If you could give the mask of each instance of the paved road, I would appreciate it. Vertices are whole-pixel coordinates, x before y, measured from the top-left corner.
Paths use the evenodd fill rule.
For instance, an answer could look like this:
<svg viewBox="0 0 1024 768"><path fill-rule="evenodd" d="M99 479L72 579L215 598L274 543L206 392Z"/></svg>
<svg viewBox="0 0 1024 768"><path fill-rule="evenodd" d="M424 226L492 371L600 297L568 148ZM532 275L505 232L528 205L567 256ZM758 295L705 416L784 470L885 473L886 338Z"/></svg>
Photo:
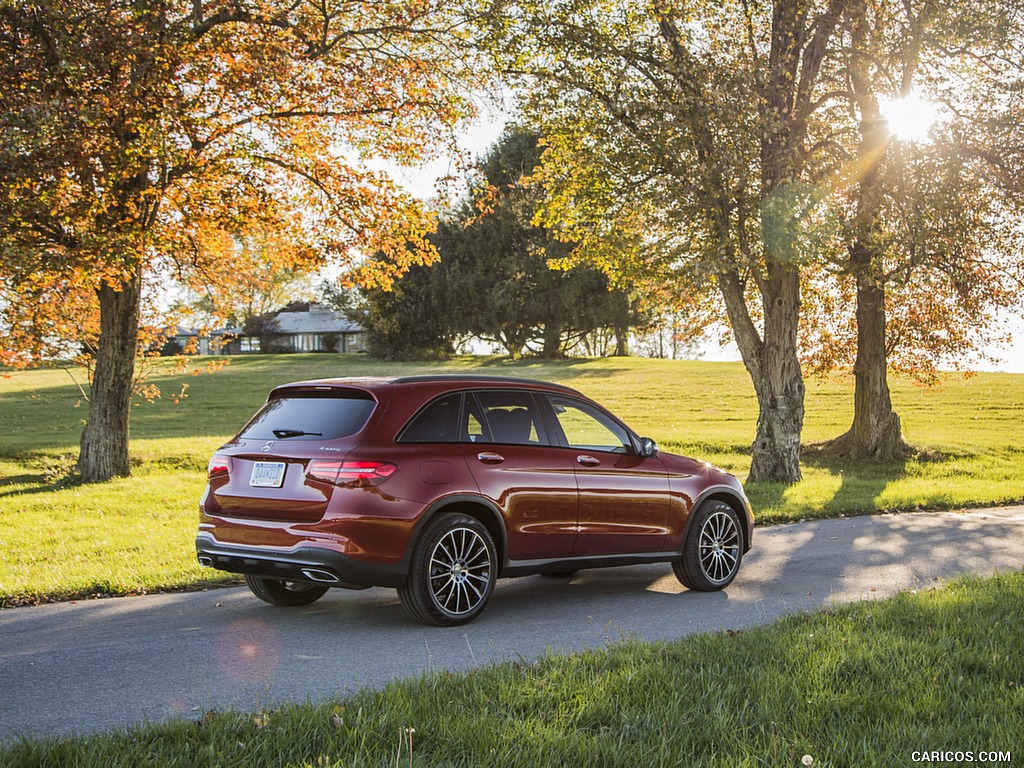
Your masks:
<svg viewBox="0 0 1024 768"><path fill-rule="evenodd" d="M674 638L699 631L741 628L826 604L883 597L900 590L928 588L937 581L965 571L980 573L1024 568L1024 507L968 512L865 517L762 528L736 582L724 593L704 594L684 591L666 565L579 572L571 581L531 577L500 582L486 613L467 627L444 629L423 627L406 618L393 590L333 591L315 605L300 609L280 609L263 604L243 588L68 603L0 611L0 741L22 734L62 734L91 731L178 716L195 719L208 709L265 707L284 700L316 700L431 669L458 669L507 659L532 658L549 648L564 651L593 647L630 635L653 640Z"/></svg>

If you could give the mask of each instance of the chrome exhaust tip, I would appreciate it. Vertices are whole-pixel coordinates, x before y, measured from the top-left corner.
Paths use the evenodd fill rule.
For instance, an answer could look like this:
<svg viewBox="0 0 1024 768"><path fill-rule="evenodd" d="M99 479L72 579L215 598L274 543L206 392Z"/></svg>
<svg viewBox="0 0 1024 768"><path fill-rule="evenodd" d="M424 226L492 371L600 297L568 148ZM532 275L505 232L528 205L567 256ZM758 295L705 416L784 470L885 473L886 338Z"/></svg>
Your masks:
<svg viewBox="0 0 1024 768"><path fill-rule="evenodd" d="M208 567L214 567L214 562L212 557L205 555L198 556L198 561L201 566Z"/></svg>
<svg viewBox="0 0 1024 768"><path fill-rule="evenodd" d="M305 568L301 570L303 576L310 580L318 583L337 584L341 581L335 574L325 570L314 568Z"/></svg>

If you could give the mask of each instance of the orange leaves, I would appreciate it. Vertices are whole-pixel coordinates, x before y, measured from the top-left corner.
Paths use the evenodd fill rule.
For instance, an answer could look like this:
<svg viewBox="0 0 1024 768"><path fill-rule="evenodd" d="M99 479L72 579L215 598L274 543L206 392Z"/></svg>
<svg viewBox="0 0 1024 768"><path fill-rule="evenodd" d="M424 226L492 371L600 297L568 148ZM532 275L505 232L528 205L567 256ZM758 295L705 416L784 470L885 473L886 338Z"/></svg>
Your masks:
<svg viewBox="0 0 1024 768"><path fill-rule="evenodd" d="M886 301L886 344L889 369L924 385L937 384L940 368L966 368L991 359L984 350L993 348L1007 337L996 321L996 308L1012 306L1023 267L994 253L986 257L957 263L950 271L933 266L916 268L912 279L889 282ZM825 375L837 369L853 367L857 352L856 297L854 279L830 274L811 264L804 269L800 346L803 368L812 375Z"/></svg>
<svg viewBox="0 0 1024 768"><path fill-rule="evenodd" d="M153 402L161 396L161 392L158 386L154 384L147 384L139 389L138 394L148 402ZM137 401L135 405L139 404Z"/></svg>
<svg viewBox="0 0 1024 768"><path fill-rule="evenodd" d="M0 266L0 326L3 330L4 341L0 348L0 364L16 367L23 367L40 358L53 357L64 357L78 353L78 344L87 344L98 335L97 307L93 293L77 281L75 272L70 280L42 271L33 271L38 258L27 256L20 264Z"/></svg>
<svg viewBox="0 0 1024 768"><path fill-rule="evenodd" d="M414 163L453 146L454 125L475 111L469 94L480 81L458 5L435 0L396 3L362 2L291 3L266 0L232 7L208 2L171 4L164 16L106 0L57 0L37 7L31 20L16 8L5 14L0 89L5 94L0 123L14 159L0 181L0 237L35 255L30 269L6 247L3 255L21 275L3 283L7 300L54 306L10 308L9 360L45 357L41 339L76 339L83 329L63 320L48 285L73 294L83 310L97 284L117 285L153 268L224 293L248 293L261 274L314 269L328 261L345 264L381 252L392 267L353 271L353 278L381 286L411 264L435 258L424 237L435 228L433 215L399 193L387 178L364 170L363 159L378 155L399 163ZM26 331L16 333L15 314Z"/></svg>

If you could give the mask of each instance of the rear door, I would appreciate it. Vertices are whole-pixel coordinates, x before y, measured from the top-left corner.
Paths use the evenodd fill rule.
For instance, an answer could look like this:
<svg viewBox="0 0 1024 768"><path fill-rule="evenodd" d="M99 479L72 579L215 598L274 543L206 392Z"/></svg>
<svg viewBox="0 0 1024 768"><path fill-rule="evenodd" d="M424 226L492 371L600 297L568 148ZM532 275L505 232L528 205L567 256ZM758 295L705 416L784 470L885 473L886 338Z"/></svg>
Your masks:
<svg viewBox="0 0 1024 768"><path fill-rule="evenodd" d="M574 469L579 491L578 531L573 556L611 555L661 551L666 538L670 497L668 473L658 457L645 458L638 455L628 430L606 412L585 401L570 396L546 395L567 457Z"/></svg>
<svg viewBox="0 0 1024 768"><path fill-rule="evenodd" d="M367 391L353 389L313 389L282 392L273 396L241 430L235 440L219 450L211 463L210 483L204 506L209 515L304 522L321 520L334 486L317 478L319 472L334 470L354 444L355 438L366 425L378 404Z"/></svg>
<svg viewBox="0 0 1024 768"><path fill-rule="evenodd" d="M571 554L576 536L577 510L577 490L573 465L565 450L553 444L541 414L539 401L529 392L505 390L483 390L467 394L469 426L468 442L464 444L466 460L482 494L492 500L504 512L508 541L508 559L529 560L566 557Z"/></svg>

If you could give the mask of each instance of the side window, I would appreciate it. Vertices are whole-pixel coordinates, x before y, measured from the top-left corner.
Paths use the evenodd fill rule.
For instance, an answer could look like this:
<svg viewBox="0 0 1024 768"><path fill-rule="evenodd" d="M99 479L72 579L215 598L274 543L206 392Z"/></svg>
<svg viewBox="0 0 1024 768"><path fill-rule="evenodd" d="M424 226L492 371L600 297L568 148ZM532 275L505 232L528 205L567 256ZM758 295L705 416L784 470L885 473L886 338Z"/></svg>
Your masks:
<svg viewBox="0 0 1024 768"><path fill-rule="evenodd" d="M476 399L480 409L480 414L489 429L481 434L479 441L505 444L548 445L549 441L545 432L536 403L532 395L525 392L484 391L476 393Z"/></svg>
<svg viewBox="0 0 1024 768"><path fill-rule="evenodd" d="M435 399L415 415L401 432L397 441L404 443L454 443L460 441L460 419L462 400L461 392Z"/></svg>
<svg viewBox="0 0 1024 768"><path fill-rule="evenodd" d="M571 448L621 453L628 453L632 451L632 444L627 431L606 414L585 403L567 398L552 396L550 400L555 416Z"/></svg>

